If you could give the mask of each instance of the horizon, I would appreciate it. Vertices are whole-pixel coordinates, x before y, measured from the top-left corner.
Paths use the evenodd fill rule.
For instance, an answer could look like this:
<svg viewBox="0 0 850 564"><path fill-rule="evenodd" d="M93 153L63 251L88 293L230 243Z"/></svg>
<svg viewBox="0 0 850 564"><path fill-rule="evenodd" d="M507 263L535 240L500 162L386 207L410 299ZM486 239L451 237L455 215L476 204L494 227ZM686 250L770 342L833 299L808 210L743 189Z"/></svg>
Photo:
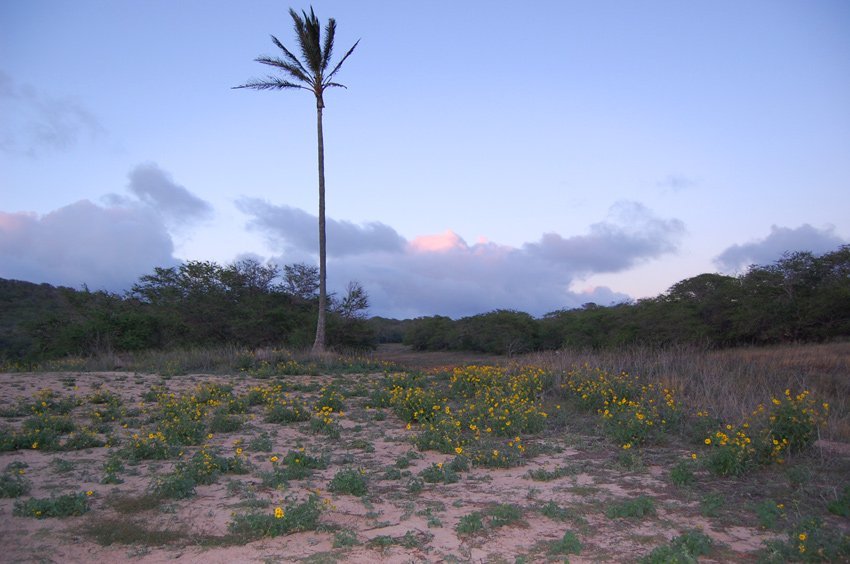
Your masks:
<svg viewBox="0 0 850 564"><path fill-rule="evenodd" d="M443 314L454 319L501 309L523 311L535 316L592 302L604 305L659 295L681 280L705 273L739 274L751 264L771 264L787 251L830 252L850 239L850 58L850 5L843 2L719 2L701 6L654 0L644 4L543 2L521 15L506 1L358 6L338 1L312 3L321 22L336 18L335 62L359 38L360 44L337 76L347 88L328 92L325 102L329 290L341 291L349 280L359 281L370 296L370 316L401 319ZM307 93L230 90L267 72L253 58L276 53L269 34L293 47L289 6L299 11L309 6L266 1L237 6L223 2L50 2L0 4L0 119L0 278L119 292L153 269L195 259L227 264L244 257L280 264L317 263L315 102Z"/></svg>

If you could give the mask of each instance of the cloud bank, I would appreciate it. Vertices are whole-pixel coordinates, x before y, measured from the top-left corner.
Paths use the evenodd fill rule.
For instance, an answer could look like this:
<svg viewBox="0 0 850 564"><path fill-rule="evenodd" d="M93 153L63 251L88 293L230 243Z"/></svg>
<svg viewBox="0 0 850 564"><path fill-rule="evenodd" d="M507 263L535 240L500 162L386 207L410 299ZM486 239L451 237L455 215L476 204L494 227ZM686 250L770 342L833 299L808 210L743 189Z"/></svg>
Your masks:
<svg viewBox="0 0 850 564"><path fill-rule="evenodd" d="M674 251L684 230L682 221L656 218L644 205L633 202L622 202L612 207L606 220L592 225L588 234L568 237L548 232L538 241L517 248L486 241L470 244L451 230L438 234L421 236L408 241L389 226L376 222L360 225L328 219L329 286L342 288L349 279L361 282L370 294L373 314L403 318L437 314L459 317L502 308L523 310L536 315L593 301L604 305L629 298L602 287L582 294L569 289L572 282L594 273L623 271L637 264ZM250 218L249 226L264 233L280 254L275 260L281 263L291 263L313 255L317 250L316 217L300 210L252 199L241 199L237 205Z"/></svg>
<svg viewBox="0 0 850 564"><path fill-rule="evenodd" d="M833 251L839 246L848 243L835 233L835 228L831 225L820 230L806 223L797 228L792 228L772 226L770 234L763 239L739 245L730 246L715 258L715 264L725 272L733 272L740 271L752 264L766 265L772 263L781 258L784 252L808 251L817 254Z"/></svg>
<svg viewBox="0 0 850 564"><path fill-rule="evenodd" d="M84 284L92 288L119 292L128 289L142 275L149 273L157 266L170 266L179 263L173 256L174 246L168 227L169 222L179 220L186 223L211 213L211 206L171 180L168 175L153 165L143 165L131 171L129 190L138 200L112 194L106 198L106 205L99 205L86 200L78 201L41 216L24 212L0 212L0 277L79 288Z"/></svg>

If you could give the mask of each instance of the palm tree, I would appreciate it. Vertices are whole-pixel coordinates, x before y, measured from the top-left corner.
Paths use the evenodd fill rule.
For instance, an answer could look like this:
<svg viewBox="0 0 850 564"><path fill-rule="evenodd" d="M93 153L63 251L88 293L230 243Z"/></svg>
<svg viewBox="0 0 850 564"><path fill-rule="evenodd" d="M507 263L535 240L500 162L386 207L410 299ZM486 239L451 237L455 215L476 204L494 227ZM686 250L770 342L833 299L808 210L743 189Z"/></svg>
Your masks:
<svg viewBox="0 0 850 564"><path fill-rule="evenodd" d="M325 322L327 305L326 272L325 195L324 154L322 116L324 106L323 95L325 90L330 87L346 87L332 80L345 61L359 44L359 40L352 46L330 72L327 72L332 55L336 25L335 19L330 18L325 28L323 42L321 35L321 26L311 6L310 15L302 10L303 17L290 7L289 12L293 20L295 32L302 56L300 60L281 43L274 35L270 36L273 42L283 53L283 58L271 57L260 57L254 60L260 63L274 67L283 72L285 78L270 76L263 80L254 80L233 88L250 88L258 90L274 90L294 88L309 90L315 95L317 111L318 164L319 188L319 253L320 257L319 278L319 307L316 336L312 349L313 353L322 353L325 347Z"/></svg>

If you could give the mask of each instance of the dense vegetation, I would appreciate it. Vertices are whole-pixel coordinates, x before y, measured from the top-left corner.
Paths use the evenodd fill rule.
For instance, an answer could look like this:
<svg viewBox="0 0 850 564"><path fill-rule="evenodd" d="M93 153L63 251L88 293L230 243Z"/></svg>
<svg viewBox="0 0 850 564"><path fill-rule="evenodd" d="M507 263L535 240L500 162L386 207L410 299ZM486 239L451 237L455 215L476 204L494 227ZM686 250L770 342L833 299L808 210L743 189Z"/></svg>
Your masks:
<svg viewBox="0 0 850 564"><path fill-rule="evenodd" d="M754 266L738 277L706 273L680 282L658 297L605 307L590 303L578 309L556 311L537 319L523 312L500 310L455 320L441 316L402 320L363 317L369 301L365 291L356 283L349 284L346 295L329 299L328 344L337 349L369 348L380 342L403 342L418 350L468 350L510 355L536 350L550 350L564 347L600 349L634 344L645 345L698 344L718 347L829 340L850 336L850 246L844 246L820 256L805 252L790 253L768 266ZM318 304L318 273L316 267L300 264L277 267L245 259L224 267L212 262L189 261L177 267L159 268L144 276L123 296L101 291L77 290L0 279L0 361L27 361L111 352L235 345L250 348L281 346L306 349L313 342Z"/></svg>
<svg viewBox="0 0 850 564"><path fill-rule="evenodd" d="M111 352L200 347L234 344L251 348L274 346L307 347L313 342L318 301L318 274L315 267L299 264L285 266L282 273L276 265L265 266L253 260L241 260L225 267L212 262L191 261L172 268L156 268L153 273L144 276L123 296L103 291L75 290L69 288L0 279L0 359L7 361L30 361L74 355L83 356ZM328 321L328 340L336 348L359 348L371 345L374 338L362 315L369 302L361 287L353 282L344 298L332 298Z"/></svg>
<svg viewBox="0 0 850 564"><path fill-rule="evenodd" d="M578 309L555 311L537 320L522 312L501 310L456 320L438 316L417 319L404 328L404 342L419 350L471 350L501 354L509 354L567 346L581 348L604 348L635 344L656 345L695 343L721 347L826 340L847 337L850 333L850 246L843 246L835 251L818 256L808 252L789 253L772 265L751 267L742 275L735 277L718 274L703 274L681 281L660 296L607 307L589 303ZM393 326L385 323L378 333L391 335Z"/></svg>

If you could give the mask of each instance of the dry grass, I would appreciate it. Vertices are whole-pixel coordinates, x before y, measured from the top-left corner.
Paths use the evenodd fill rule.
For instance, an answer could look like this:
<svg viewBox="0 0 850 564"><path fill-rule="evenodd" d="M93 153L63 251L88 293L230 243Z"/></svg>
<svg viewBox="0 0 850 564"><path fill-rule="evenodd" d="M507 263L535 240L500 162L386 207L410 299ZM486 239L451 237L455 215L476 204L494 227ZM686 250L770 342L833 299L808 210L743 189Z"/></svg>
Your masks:
<svg viewBox="0 0 850 564"><path fill-rule="evenodd" d="M622 371L641 376L651 381L659 381L676 388L680 399L685 405L708 408L713 415L729 421L740 420L760 403L770 402L771 397L779 397L789 388L793 391L809 390L816 401L830 403L830 415L826 427L822 431L822 438L850 443L850 341L845 343L790 345L770 347L712 350L694 347L684 347L657 349L637 347L606 351L587 351L565 350L524 356L521 362L539 365L555 370L566 370L586 364L610 371Z"/></svg>

